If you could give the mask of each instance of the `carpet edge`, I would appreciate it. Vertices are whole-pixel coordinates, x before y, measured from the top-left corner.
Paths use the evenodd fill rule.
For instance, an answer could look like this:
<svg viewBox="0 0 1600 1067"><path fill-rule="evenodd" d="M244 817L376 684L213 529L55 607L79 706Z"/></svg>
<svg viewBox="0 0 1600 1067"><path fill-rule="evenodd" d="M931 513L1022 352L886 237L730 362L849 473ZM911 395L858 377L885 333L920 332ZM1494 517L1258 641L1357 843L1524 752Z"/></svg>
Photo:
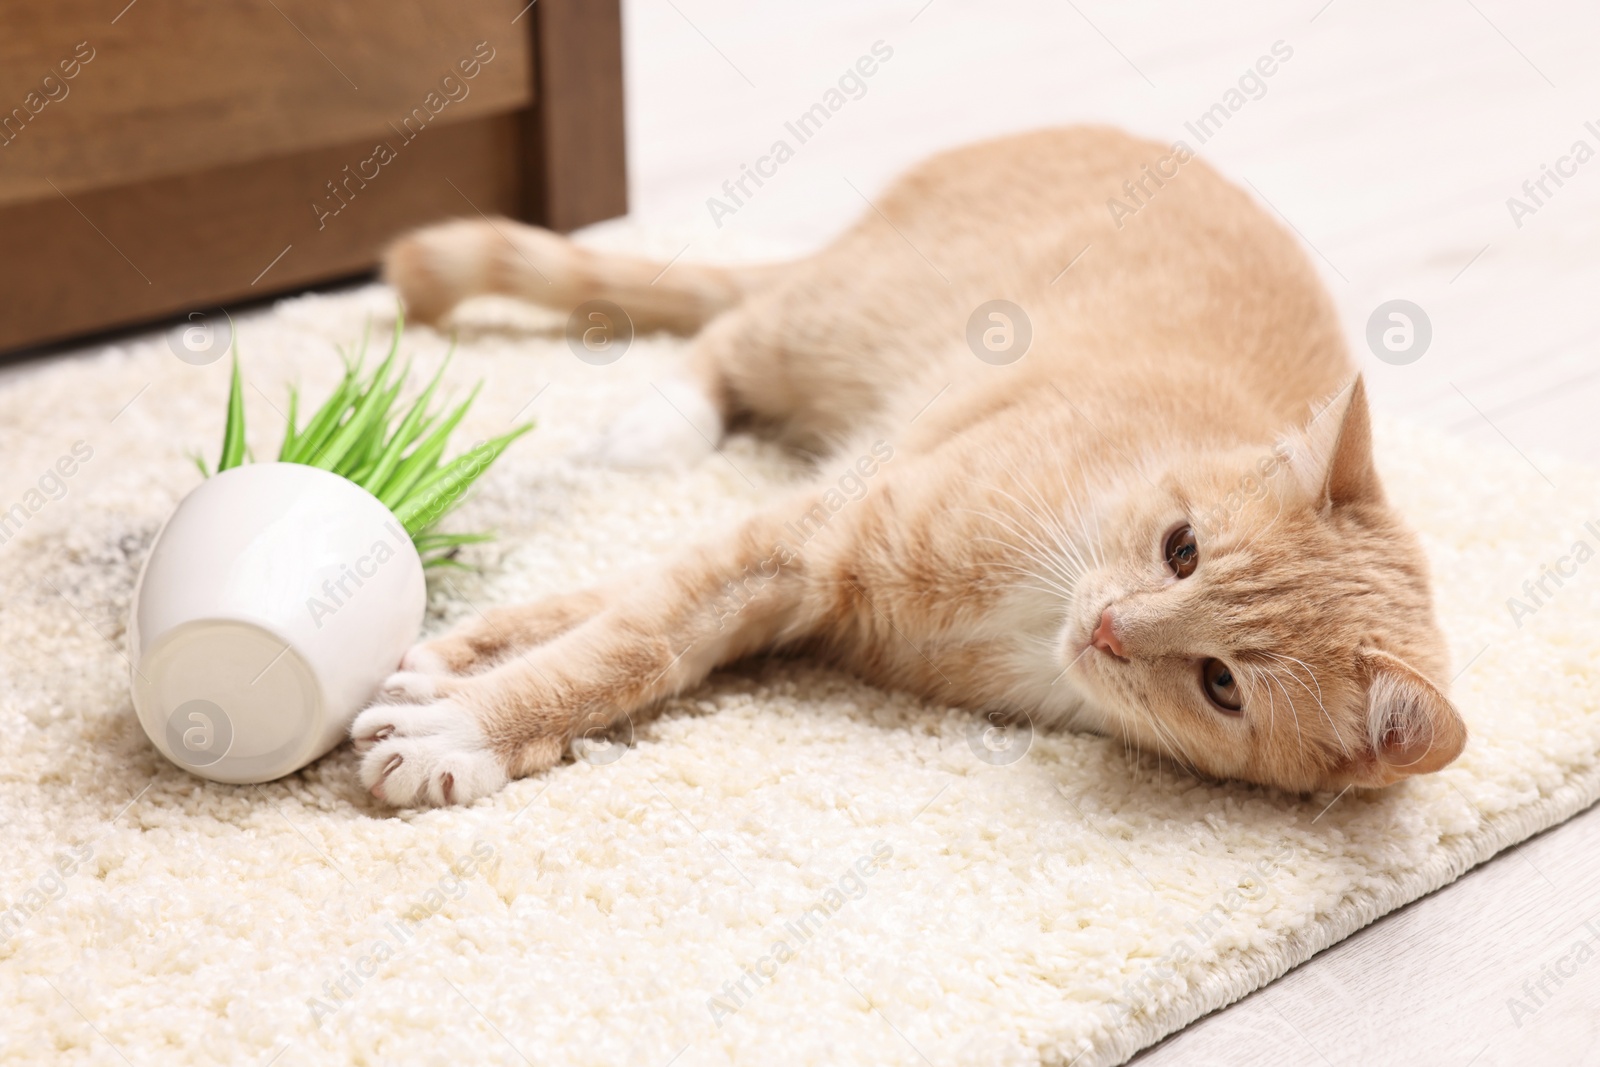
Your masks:
<svg viewBox="0 0 1600 1067"><path fill-rule="evenodd" d="M1245 998L1368 925L1444 887L1508 849L1569 820L1600 801L1600 765L1595 765L1538 799L1497 820L1487 820L1481 829L1445 846L1427 866L1414 869L1410 878L1392 881L1387 893L1362 892L1349 897L1310 930L1297 932L1274 948L1232 957L1213 968L1204 984L1139 1025L1119 1027L1115 1043L1066 1060L1045 1061L1055 1067L1115 1067L1209 1014Z"/></svg>

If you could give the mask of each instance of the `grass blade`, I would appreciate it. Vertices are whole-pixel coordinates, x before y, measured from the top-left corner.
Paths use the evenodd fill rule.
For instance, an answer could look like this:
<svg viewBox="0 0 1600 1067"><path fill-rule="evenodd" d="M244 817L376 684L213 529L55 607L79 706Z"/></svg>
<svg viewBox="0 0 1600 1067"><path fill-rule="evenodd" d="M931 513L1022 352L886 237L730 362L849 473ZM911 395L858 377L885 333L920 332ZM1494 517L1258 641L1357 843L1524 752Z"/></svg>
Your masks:
<svg viewBox="0 0 1600 1067"><path fill-rule="evenodd" d="M355 388L357 380L353 369L347 364L346 373L334 391L314 414L303 432L297 438L295 447L291 455L280 457L287 462L306 463L317 455L318 451L333 434L349 407L351 394Z"/></svg>
<svg viewBox="0 0 1600 1067"><path fill-rule="evenodd" d="M351 413L349 418L309 462L310 465L333 471L371 431L374 419L378 417L383 395L387 394L387 376L391 370L395 355L393 350L379 365L370 379L358 383L351 398Z"/></svg>
<svg viewBox="0 0 1600 1067"><path fill-rule="evenodd" d="M417 483L392 510L410 534L415 535L431 526L459 503L464 493L488 468L512 442L533 428L533 423L528 423L480 445Z"/></svg>
<svg viewBox="0 0 1600 1067"><path fill-rule="evenodd" d="M370 474L375 468L384 448L386 435L391 418L390 413L409 372L408 367L401 371L396 381L378 397L376 408L371 416L367 430L363 432L343 461L335 468L336 472L361 485L364 476Z"/></svg>
<svg viewBox="0 0 1600 1067"><path fill-rule="evenodd" d="M429 552L441 549L458 547L464 545L488 542L494 540L494 535L483 533L420 533L413 538L414 543L419 552Z"/></svg>
<svg viewBox="0 0 1600 1067"><path fill-rule="evenodd" d="M412 404L389 440L385 445L373 470L358 481L367 490L377 496L401 462L403 454L434 420L427 416L427 408L449 362L448 356L423 391Z"/></svg>
<svg viewBox="0 0 1600 1067"><path fill-rule="evenodd" d="M411 363L409 359L390 384L386 384L398 354L404 324L403 309L397 308L395 324L388 353L364 388L352 418L361 415L366 421L366 426L359 432L346 455L330 469L360 485L363 475L372 472L383 449L390 422L389 413L410 375Z"/></svg>
<svg viewBox="0 0 1600 1067"><path fill-rule="evenodd" d="M481 388L481 380L465 401L452 410L449 415L422 440L415 449L399 466L379 496L380 500L393 510L418 481L433 470L446 445L447 438L461 420Z"/></svg>
<svg viewBox="0 0 1600 1067"><path fill-rule="evenodd" d="M362 461L351 469L339 471L377 496L399 464L406 449L434 420L426 410L455 350L453 341L439 369L418 398L414 400L394 432L385 438L389 421L388 414L410 375L412 364L409 359L382 405L383 411L374 434L364 442ZM398 351L400 334L403 324L403 309L397 309L396 329L389 356L391 360Z"/></svg>
<svg viewBox="0 0 1600 1067"><path fill-rule="evenodd" d="M245 450L245 421L242 396L242 381L236 347L233 354L232 372L223 444L217 467L218 472L237 466L242 462Z"/></svg>
<svg viewBox="0 0 1600 1067"><path fill-rule="evenodd" d="M278 457L279 461L284 461L287 455L292 454L294 449L297 432L296 426L297 420L298 392L294 386L289 387L289 402L284 439Z"/></svg>

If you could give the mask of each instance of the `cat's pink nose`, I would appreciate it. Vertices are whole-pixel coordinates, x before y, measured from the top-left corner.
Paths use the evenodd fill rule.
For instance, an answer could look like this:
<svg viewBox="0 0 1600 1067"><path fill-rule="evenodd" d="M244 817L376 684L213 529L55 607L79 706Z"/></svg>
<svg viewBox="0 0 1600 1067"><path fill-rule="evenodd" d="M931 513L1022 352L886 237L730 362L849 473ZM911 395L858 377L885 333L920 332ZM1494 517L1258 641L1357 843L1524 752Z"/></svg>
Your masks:
<svg viewBox="0 0 1600 1067"><path fill-rule="evenodd" d="M1098 625L1091 635L1091 643L1098 649L1120 658L1126 658L1123 645L1116 635L1114 628L1114 620L1111 612L1108 607L1103 612Z"/></svg>

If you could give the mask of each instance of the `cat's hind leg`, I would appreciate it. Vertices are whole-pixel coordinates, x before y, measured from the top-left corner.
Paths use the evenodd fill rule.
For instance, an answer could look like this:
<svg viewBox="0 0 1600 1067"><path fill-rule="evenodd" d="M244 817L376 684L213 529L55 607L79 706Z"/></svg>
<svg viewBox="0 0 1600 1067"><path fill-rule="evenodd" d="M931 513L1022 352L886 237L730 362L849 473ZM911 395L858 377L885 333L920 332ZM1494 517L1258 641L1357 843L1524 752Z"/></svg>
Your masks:
<svg viewBox="0 0 1600 1067"><path fill-rule="evenodd" d="M398 239L384 252L384 278L397 290L414 322L433 323L446 316L459 302L476 295L496 293L519 297L568 314L585 302L603 300L622 306L637 330L663 329L692 334L715 316L785 275L788 264L729 266L672 261L664 263L588 248L549 230L507 219L455 219L414 230Z"/></svg>
<svg viewBox="0 0 1600 1067"><path fill-rule="evenodd" d="M691 376L675 374L650 383L650 391L621 413L600 435L585 458L620 469L687 469L716 450L725 432L726 418L707 388Z"/></svg>
<svg viewBox="0 0 1600 1067"><path fill-rule="evenodd" d="M680 371L654 379L639 400L615 419L591 450L589 457L610 466L628 469L687 468L716 450L730 423L743 411L738 397L729 384L728 368L741 363L760 362L775 365L781 358L742 305L720 315L692 340L685 366Z"/></svg>

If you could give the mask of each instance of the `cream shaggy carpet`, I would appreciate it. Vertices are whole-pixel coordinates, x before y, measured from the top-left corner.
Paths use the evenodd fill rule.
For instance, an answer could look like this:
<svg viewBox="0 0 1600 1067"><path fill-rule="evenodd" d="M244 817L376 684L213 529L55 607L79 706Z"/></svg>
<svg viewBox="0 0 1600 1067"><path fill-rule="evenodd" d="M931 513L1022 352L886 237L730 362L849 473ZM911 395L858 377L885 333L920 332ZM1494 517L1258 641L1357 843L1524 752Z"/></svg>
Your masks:
<svg viewBox="0 0 1600 1067"><path fill-rule="evenodd" d="M389 813L362 793L348 747L288 780L254 788L211 785L165 763L142 736L128 700L123 625L138 562L164 516L198 479L184 449L218 447L228 365L186 366L159 337L9 372L0 383L1 509L45 481L42 503L0 553L0 816L0 998L4 1063L493 1064L1112 1064L1519 840L1576 812L1600 796L1600 565L1585 560L1532 614L1514 620L1506 602L1581 541L1600 547L1600 480L1587 472L1535 457L1554 488L1511 448L1483 449L1385 423L1380 442L1389 487L1425 536L1461 675L1455 689L1474 733L1466 755L1447 772L1379 795L1294 798L1239 785L1204 786L1095 737L1039 733L1016 763L980 760L970 714L884 693L806 664L764 664L723 676L634 728L632 747L598 751L464 810ZM441 628L481 606L577 587L723 526L803 474L791 457L745 438L683 475L632 475L586 468L565 458L681 357L681 341L646 336L612 366L586 366L565 348L557 316L484 300L463 311L456 374L490 383L460 439L486 436L529 414L541 423L490 475L455 524L497 526L503 539L472 556L482 571L434 579L429 628ZM338 369L332 348L392 316L392 298L379 287L293 299L239 322L255 451L275 446L286 381L324 390ZM446 339L418 329L407 343L423 370L437 364ZM57 483L46 473L79 442L93 454Z"/></svg>

